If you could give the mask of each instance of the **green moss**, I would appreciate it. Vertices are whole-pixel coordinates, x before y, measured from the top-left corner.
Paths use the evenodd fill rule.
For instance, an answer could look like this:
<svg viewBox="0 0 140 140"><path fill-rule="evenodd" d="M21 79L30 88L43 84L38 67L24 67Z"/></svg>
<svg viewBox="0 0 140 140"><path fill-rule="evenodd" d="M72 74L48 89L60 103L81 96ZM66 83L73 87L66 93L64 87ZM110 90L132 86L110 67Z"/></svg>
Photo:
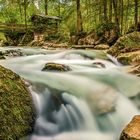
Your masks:
<svg viewBox="0 0 140 140"><path fill-rule="evenodd" d="M119 54L119 57L118 55L117 59L120 63L125 64L127 65L140 63L140 51L135 51L133 52L123 53Z"/></svg>
<svg viewBox="0 0 140 140"><path fill-rule="evenodd" d="M105 31L110 31L112 29L117 28L116 24L111 22L112 23L103 23L98 25L96 29L97 36L98 35L100 36L103 35Z"/></svg>
<svg viewBox="0 0 140 140"><path fill-rule="evenodd" d="M19 76L11 71L0 66L0 115L0 127L1 125L0 134L0 139L5 140L14 140L19 139L19 138L29 134L32 132L35 114L34 116L34 110L31 97L26 88L25 85Z"/></svg>
<svg viewBox="0 0 140 140"><path fill-rule="evenodd" d="M4 33L0 33L0 40L1 40L5 41L6 39L4 35Z"/></svg>
<svg viewBox="0 0 140 140"><path fill-rule="evenodd" d="M114 45L115 46L113 46L109 49L108 53L114 56L117 56L121 53L130 52L138 50L140 50L140 33L138 32L134 32L129 34L128 34L124 36L120 37Z"/></svg>

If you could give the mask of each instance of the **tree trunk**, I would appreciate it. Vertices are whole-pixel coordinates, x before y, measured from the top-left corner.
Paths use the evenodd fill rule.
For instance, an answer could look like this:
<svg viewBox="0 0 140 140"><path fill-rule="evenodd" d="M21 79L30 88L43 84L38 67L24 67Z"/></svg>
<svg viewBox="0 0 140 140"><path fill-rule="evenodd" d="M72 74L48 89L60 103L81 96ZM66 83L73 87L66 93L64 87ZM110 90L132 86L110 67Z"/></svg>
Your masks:
<svg viewBox="0 0 140 140"><path fill-rule="evenodd" d="M107 0L103 0L104 13L104 22L107 23L108 23L107 8Z"/></svg>
<svg viewBox="0 0 140 140"><path fill-rule="evenodd" d="M112 0L108 1L110 2L109 5L109 21L112 22Z"/></svg>
<svg viewBox="0 0 140 140"><path fill-rule="evenodd" d="M22 11L21 0L18 0L18 3L20 15L21 22L22 20Z"/></svg>
<svg viewBox="0 0 140 140"><path fill-rule="evenodd" d="M130 4L130 0L127 0L127 5L125 17L125 23L124 21L125 26L124 29L125 27L124 32L125 33L126 33L128 29L129 23L128 19L129 15Z"/></svg>
<svg viewBox="0 0 140 140"><path fill-rule="evenodd" d="M115 22L117 26L117 30L120 35L120 33L119 21L118 12L118 8L117 3L118 1L117 0L113 0L113 5L115 18Z"/></svg>
<svg viewBox="0 0 140 140"><path fill-rule="evenodd" d="M103 22L102 15L103 11L102 10L102 0L99 0L99 23L102 24L103 23L102 20Z"/></svg>
<svg viewBox="0 0 140 140"><path fill-rule="evenodd" d="M28 1L24 0L24 16L25 22L26 30L27 32L27 2Z"/></svg>
<svg viewBox="0 0 140 140"><path fill-rule="evenodd" d="M138 21L138 0L134 0L135 4L135 14L134 18L135 22L135 29L137 29Z"/></svg>
<svg viewBox="0 0 140 140"><path fill-rule="evenodd" d="M77 10L77 34L79 34L83 31L82 18L80 6L80 0L76 0Z"/></svg>
<svg viewBox="0 0 140 140"><path fill-rule="evenodd" d="M120 24L120 32L122 35L123 29L123 17L124 13L123 15L124 9L123 10L124 5L123 0L119 0L120 5L119 6L119 12L120 10L119 14L120 20L119 18L120 22L119 21Z"/></svg>
<svg viewBox="0 0 140 140"><path fill-rule="evenodd" d="M45 11L45 15L48 15L48 0L44 0L44 4L45 2L44 7Z"/></svg>

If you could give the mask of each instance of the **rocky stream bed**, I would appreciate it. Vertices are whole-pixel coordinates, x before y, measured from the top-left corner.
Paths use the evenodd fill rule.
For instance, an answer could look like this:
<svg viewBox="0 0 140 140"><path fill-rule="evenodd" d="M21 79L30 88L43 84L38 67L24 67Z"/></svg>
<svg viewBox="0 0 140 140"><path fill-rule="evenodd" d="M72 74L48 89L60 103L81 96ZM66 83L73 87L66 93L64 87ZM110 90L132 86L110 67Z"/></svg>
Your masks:
<svg viewBox="0 0 140 140"><path fill-rule="evenodd" d="M0 131L0 139L5 140L9 140L7 139L13 140L22 138L22 137L30 135L34 130L35 121L36 115L36 111L34 103L33 103L31 94L27 86L24 82L23 78L22 78L14 72L0 65L0 112L1 116L0 121L1 128ZM122 64L125 65L125 71L134 75L140 76L140 32L133 32L122 37L118 39L116 43L111 47L107 47L106 44L94 47L94 49L103 49L105 53L111 54L113 56ZM36 55L35 58L36 59L37 54L39 58L47 55L47 50L39 49L37 51L33 49L28 50L20 48L2 48L0 51L0 58L2 61L15 59L12 63L15 62L15 68L13 63L11 66L15 72L20 61L17 61L17 65L15 60L21 57L21 62L23 61L22 58L24 56ZM138 113L132 120L124 129L120 135L120 140L140 140L140 116ZM59 61L52 61L54 58L50 57L45 59L50 61L41 67L44 72L50 71L61 72L67 72L67 71L71 72L73 68L79 69L86 64L81 64L77 67L73 64L68 66L64 63L59 63ZM104 69L106 68L106 64L96 61L94 63L94 68ZM86 54L83 50L82 55L88 60L93 59L93 54L87 53ZM99 53L94 56L99 59L107 57ZM59 104L59 100L62 101L62 99L54 96L55 103ZM70 52L66 59L71 59L70 54L74 54ZM50 56L54 54L60 50L54 52L48 53ZM139 92L137 94L137 98L140 98ZM62 59L56 55L53 56L60 59ZM17 69L17 73L20 73L20 70ZM53 86L52 91L56 92ZM80 53L76 52L76 54L81 55ZM43 58L40 62L43 63ZM61 57L64 56L62 52ZM90 67L88 63L86 65ZM32 139L34 138L31 139L36 140L36 138ZM33 59L29 57L30 59ZM78 58L79 60L79 55ZM140 87L139 90L140 92Z"/></svg>

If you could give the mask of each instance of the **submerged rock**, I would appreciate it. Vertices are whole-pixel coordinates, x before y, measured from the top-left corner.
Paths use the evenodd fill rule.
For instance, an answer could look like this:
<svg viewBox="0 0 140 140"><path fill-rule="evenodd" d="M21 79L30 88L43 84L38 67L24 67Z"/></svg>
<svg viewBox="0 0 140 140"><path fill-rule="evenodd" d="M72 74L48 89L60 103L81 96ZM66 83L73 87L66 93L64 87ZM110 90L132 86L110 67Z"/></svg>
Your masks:
<svg viewBox="0 0 140 140"><path fill-rule="evenodd" d="M42 71L57 71L64 72L69 71L72 69L70 67L65 65L51 62L49 63L48 63L43 67Z"/></svg>
<svg viewBox="0 0 140 140"><path fill-rule="evenodd" d="M6 58L2 55L0 55L0 59L4 59Z"/></svg>
<svg viewBox="0 0 140 140"><path fill-rule="evenodd" d="M140 115L136 115L138 116L135 116L132 120L124 129L121 135L120 140L140 140Z"/></svg>
<svg viewBox="0 0 140 140"><path fill-rule="evenodd" d="M94 67L99 68L106 68L105 64L104 64L100 62L94 62L93 65Z"/></svg>
<svg viewBox="0 0 140 140"><path fill-rule="evenodd" d="M1 66L0 67L0 128L1 126L0 133L0 139L3 140L14 140L19 139L24 136L28 135L32 132L35 114L31 96L26 87L24 83L19 76L10 70L7 69Z"/></svg>
<svg viewBox="0 0 140 140"><path fill-rule="evenodd" d="M0 59L5 59L5 58L2 52L0 52Z"/></svg>

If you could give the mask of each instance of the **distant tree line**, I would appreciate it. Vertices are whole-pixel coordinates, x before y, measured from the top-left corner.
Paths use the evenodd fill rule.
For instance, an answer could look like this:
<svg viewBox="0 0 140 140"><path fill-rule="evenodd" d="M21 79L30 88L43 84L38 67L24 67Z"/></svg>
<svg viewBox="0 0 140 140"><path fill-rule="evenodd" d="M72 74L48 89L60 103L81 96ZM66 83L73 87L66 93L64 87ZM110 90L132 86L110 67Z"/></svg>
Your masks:
<svg viewBox="0 0 140 140"><path fill-rule="evenodd" d="M89 32L93 29L95 29L99 27L99 26L103 24L107 26L108 26L112 25L109 23L114 23L116 26L119 33L119 34L123 34L127 33L130 28L134 30L138 30L139 26L140 18L140 10L139 12L140 5L140 1L138 0L1 0L0 3L0 22L11 23L22 23L26 25L29 24L31 15L36 14L40 14L53 15L58 16L62 18L62 22L60 27L60 31L62 31L62 33L66 35L73 34L79 34L82 32Z"/></svg>

